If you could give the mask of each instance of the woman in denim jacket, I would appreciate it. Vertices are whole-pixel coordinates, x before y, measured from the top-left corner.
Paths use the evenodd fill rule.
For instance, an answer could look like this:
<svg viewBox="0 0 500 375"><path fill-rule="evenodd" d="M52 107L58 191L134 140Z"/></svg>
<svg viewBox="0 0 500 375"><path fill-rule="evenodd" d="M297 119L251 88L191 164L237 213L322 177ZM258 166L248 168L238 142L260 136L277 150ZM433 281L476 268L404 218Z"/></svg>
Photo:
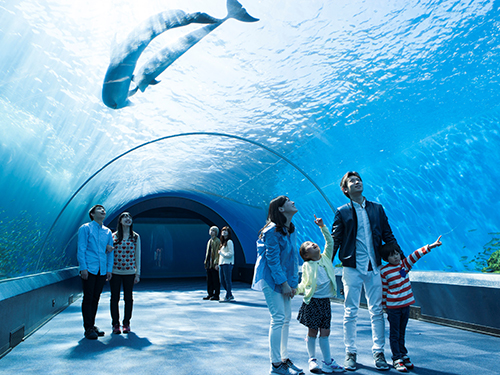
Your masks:
<svg viewBox="0 0 500 375"><path fill-rule="evenodd" d="M257 245L257 258L252 286L253 289L263 291L271 317L269 336L270 347L271 369L270 374L302 374L303 370L295 366L288 357L287 345L289 326L291 315L291 300L295 294L298 283L298 253L296 247L296 234L292 219L297 211L294 202L285 196L279 196L270 202L266 225L261 229Z"/></svg>

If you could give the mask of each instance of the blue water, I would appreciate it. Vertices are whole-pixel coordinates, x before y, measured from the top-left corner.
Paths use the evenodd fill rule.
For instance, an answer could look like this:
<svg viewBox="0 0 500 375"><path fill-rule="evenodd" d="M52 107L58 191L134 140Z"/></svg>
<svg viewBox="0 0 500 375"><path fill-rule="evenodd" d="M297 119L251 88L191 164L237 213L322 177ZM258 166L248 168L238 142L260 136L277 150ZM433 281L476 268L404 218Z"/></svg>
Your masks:
<svg viewBox="0 0 500 375"><path fill-rule="evenodd" d="M481 273L489 256L500 248L498 188L500 70L498 2L491 1L409 1L405 2L325 1L242 1L243 6L260 21L252 24L228 20L186 53L157 78L162 82L132 97L133 106L114 111L101 102L102 84L112 50L138 23L163 10L177 8L189 12L203 11L220 18L225 16L225 0L183 1L0 1L0 242L0 275L10 277L75 265L74 248L68 246L92 203L103 203L111 216L131 202L153 195L181 196L197 200L219 213L241 235L247 262L255 261L254 238L264 221L269 200L282 193L292 197L300 211L295 219L300 240L322 241L312 215L322 216L329 227L333 221L334 208L347 202L337 185L346 170L359 170L364 180L366 197L384 204L396 237L406 253L431 242L442 234L443 246L421 260L415 269ZM141 58L139 66L160 49L196 27L192 25L155 38ZM105 165L132 148L163 137L187 133L199 133L162 140L145 146Z"/></svg>

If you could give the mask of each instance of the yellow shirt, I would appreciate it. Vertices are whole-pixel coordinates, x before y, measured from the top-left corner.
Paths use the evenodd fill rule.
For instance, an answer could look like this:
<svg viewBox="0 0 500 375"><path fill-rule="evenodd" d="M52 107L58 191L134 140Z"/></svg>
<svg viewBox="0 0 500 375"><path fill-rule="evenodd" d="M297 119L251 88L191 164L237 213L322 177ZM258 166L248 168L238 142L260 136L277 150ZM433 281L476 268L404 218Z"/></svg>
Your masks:
<svg viewBox="0 0 500 375"><path fill-rule="evenodd" d="M316 282L318 267L323 266L331 282L333 290L332 291L335 296L337 288L334 268L332 263L333 247L333 239L326 226L322 226L321 230L326 242L325 247L320 259L317 261L305 261L302 267L302 279L297 288L297 292L300 294L304 294L304 303L309 304L311 298L313 297L316 290Z"/></svg>

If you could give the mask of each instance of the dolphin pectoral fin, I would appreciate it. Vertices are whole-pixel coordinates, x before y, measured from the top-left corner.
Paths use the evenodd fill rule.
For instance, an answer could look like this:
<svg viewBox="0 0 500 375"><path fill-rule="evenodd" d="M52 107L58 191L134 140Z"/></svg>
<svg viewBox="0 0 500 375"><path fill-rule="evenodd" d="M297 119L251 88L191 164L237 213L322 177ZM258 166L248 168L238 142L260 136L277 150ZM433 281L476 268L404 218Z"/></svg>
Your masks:
<svg viewBox="0 0 500 375"><path fill-rule="evenodd" d="M260 20L258 19L253 17L247 13L246 9L242 7L242 5L236 0L227 0L227 8L228 14L226 18L233 18L240 21L245 22L255 22Z"/></svg>
<svg viewBox="0 0 500 375"><path fill-rule="evenodd" d="M161 82L161 81L154 79L148 84L151 85L155 85Z"/></svg>
<svg viewBox="0 0 500 375"><path fill-rule="evenodd" d="M128 96L129 97L133 96L137 91L138 91L139 87L140 86L136 86L134 89L130 90L129 89Z"/></svg>

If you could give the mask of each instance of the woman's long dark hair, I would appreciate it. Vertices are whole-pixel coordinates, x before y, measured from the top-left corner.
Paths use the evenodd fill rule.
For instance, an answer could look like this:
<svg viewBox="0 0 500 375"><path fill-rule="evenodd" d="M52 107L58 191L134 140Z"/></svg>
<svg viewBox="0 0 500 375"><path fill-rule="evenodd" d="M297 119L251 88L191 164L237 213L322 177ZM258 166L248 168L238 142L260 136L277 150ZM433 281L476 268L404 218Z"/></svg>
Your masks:
<svg viewBox="0 0 500 375"><path fill-rule="evenodd" d="M123 226L121 222L124 215L132 216L128 212L124 212L119 215L118 219L117 232L117 243L121 242L123 239ZM130 236L132 237L132 241L136 242L138 235L138 234L133 231L133 220L132 223L130 227Z"/></svg>
<svg viewBox="0 0 500 375"><path fill-rule="evenodd" d="M283 206L289 199L289 198L283 195L275 198L270 202L266 224L259 232L259 238L262 232L270 223L274 223L276 226L275 230L283 235L293 233L295 228L293 223L290 223L290 226L287 231L285 230L286 226L287 218L283 213L279 211L279 208Z"/></svg>
<svg viewBox="0 0 500 375"><path fill-rule="evenodd" d="M227 245L227 243L231 238L231 234L232 232L229 226L226 226L221 229L220 243L221 241L220 248L221 248ZM225 229L228 233L227 237L224 237L222 234L222 233Z"/></svg>

